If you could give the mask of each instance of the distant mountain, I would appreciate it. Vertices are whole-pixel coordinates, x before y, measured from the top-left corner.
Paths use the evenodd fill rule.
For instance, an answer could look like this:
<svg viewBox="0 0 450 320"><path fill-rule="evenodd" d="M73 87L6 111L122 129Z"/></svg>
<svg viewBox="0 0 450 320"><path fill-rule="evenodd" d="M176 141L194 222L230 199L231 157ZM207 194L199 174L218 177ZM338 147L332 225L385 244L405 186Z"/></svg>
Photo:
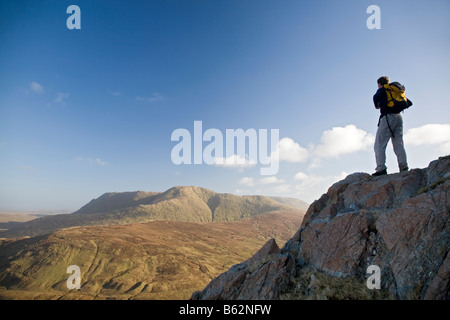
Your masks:
<svg viewBox="0 0 450 320"><path fill-rule="evenodd" d="M119 225L158 220L163 220L185 222L206 222L235 221L268 212L303 207L304 203L297 199L277 197L253 196L239 196L231 194L219 193L203 188L192 186L178 186L163 192L146 192L142 191L106 193L90 202L72 214L65 214L42 217L34 220L17 224L8 230L0 232L0 237L6 238L43 235L59 229L78 226L99 225Z"/></svg>
<svg viewBox="0 0 450 320"><path fill-rule="evenodd" d="M137 191L135 192L109 192L104 194L98 198L92 200L74 213L85 214L103 213L126 208L131 207L135 207L141 205L146 205L151 204L154 200L155 196L161 194L157 192L151 192Z"/></svg>
<svg viewBox="0 0 450 320"><path fill-rule="evenodd" d="M299 199L287 197L271 196L269 196L269 198L289 206L295 208L302 210L307 210L310 204L306 203L306 202Z"/></svg>

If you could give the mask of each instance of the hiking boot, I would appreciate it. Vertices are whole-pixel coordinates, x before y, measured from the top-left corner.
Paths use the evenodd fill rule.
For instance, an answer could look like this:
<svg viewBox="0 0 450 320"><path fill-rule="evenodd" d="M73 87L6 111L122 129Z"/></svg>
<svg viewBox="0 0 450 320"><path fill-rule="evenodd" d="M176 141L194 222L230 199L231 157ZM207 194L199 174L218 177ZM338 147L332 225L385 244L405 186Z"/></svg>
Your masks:
<svg viewBox="0 0 450 320"><path fill-rule="evenodd" d="M409 171L409 168L407 167L403 168L399 171L402 172Z"/></svg>
<svg viewBox="0 0 450 320"><path fill-rule="evenodd" d="M376 177L377 176L385 175L387 174L387 170L385 169L380 171L379 171L372 174L372 176Z"/></svg>

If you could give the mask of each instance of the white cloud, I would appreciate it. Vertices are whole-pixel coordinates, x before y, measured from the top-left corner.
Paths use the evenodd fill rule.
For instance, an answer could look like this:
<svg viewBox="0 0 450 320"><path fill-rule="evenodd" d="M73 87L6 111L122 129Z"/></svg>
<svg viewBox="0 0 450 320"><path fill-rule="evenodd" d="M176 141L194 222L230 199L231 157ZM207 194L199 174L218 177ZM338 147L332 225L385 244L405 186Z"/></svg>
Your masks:
<svg viewBox="0 0 450 320"><path fill-rule="evenodd" d="M319 157L314 157L310 162L309 166L308 167L309 170L316 169L322 167L322 159L318 158Z"/></svg>
<svg viewBox="0 0 450 320"><path fill-rule="evenodd" d="M270 186L270 194L284 194L288 193L291 188L286 182L284 179L280 179L271 175L270 177L262 178L257 181L251 177L244 177L239 180L239 184L247 187L264 186ZM248 193L248 190L236 189L236 193ZM257 193L265 190L258 189L253 191Z"/></svg>
<svg viewBox="0 0 450 320"><path fill-rule="evenodd" d="M240 155L233 154L233 155L223 158L225 157L216 157L214 160L214 165L219 166L242 169L252 167L256 165L256 162L253 160L239 156Z"/></svg>
<svg viewBox="0 0 450 320"><path fill-rule="evenodd" d="M324 131L321 137L321 143L315 146L313 144L307 149L296 142L292 138L286 137L281 139L278 144L279 160L288 162L299 163L311 160L310 169L321 167L321 159L326 158L336 158L341 155L348 154L367 149L373 146L375 138L374 136L361 129L358 128L354 125L350 124L344 127L333 127L332 129Z"/></svg>
<svg viewBox="0 0 450 320"><path fill-rule="evenodd" d="M315 186L324 184L326 180L329 180L329 177L314 175L310 175L303 172L299 172L294 175L294 180L300 181L299 182L296 186L296 190L308 191L312 189L314 189Z"/></svg>
<svg viewBox="0 0 450 320"><path fill-rule="evenodd" d="M444 154L450 154L450 142L446 142L448 143L444 143L440 145L439 146L439 151Z"/></svg>
<svg viewBox="0 0 450 320"><path fill-rule="evenodd" d="M308 150L301 146L292 139L288 137L285 137L280 140L278 144L279 158L280 161L284 161L297 163L306 161L309 156Z"/></svg>
<svg viewBox="0 0 450 320"><path fill-rule="evenodd" d="M348 173L344 171L341 171L339 175L333 176L320 176L312 174L310 175L306 174L302 172L299 172L294 175L294 179L297 180L301 181L302 183L313 184L321 183L322 182L328 180L332 181L332 183L343 179L347 177Z"/></svg>
<svg viewBox="0 0 450 320"><path fill-rule="evenodd" d="M109 163L100 159L101 158L85 158L78 156L73 159L77 162L86 162L92 165L92 164L96 164L101 166L105 166L109 165Z"/></svg>
<svg viewBox="0 0 450 320"><path fill-rule="evenodd" d="M321 194L326 193L328 189L332 184L345 178L349 174L343 170L339 175L322 176L311 174L307 174L303 172L298 172L294 175L294 179L298 181L298 182L295 186L296 193L295 196L303 200L311 203L318 198Z"/></svg>
<svg viewBox="0 0 450 320"><path fill-rule="evenodd" d="M53 101L53 102L58 103L64 106L65 104L65 100L69 97L69 93L58 93Z"/></svg>
<svg viewBox="0 0 450 320"><path fill-rule="evenodd" d="M291 191L291 186L288 184L281 184L283 185L278 185L272 188L271 191L274 195L288 196Z"/></svg>
<svg viewBox="0 0 450 320"><path fill-rule="evenodd" d="M410 145L416 146L425 145L437 145L440 152L445 153L450 153L450 124L427 124L420 127L416 128L409 129L404 136L405 144Z"/></svg>
<svg viewBox="0 0 450 320"><path fill-rule="evenodd" d="M254 180L253 178L249 177L244 177L239 180L239 184L246 186L249 186L250 187L255 185Z"/></svg>
<svg viewBox="0 0 450 320"><path fill-rule="evenodd" d="M109 164L110 163L100 160L102 159L96 158L95 160L95 164L96 163L101 166L105 166Z"/></svg>
<svg viewBox="0 0 450 320"><path fill-rule="evenodd" d="M286 182L286 181L282 179L278 179L278 178L274 176L270 176L270 177L263 178L259 180L261 184L265 185L272 184L278 184Z"/></svg>
<svg viewBox="0 0 450 320"><path fill-rule="evenodd" d="M164 100L164 98L158 93L153 93L153 95L149 97L145 97L137 96L136 99L138 101L151 103Z"/></svg>
<svg viewBox="0 0 450 320"><path fill-rule="evenodd" d="M307 180L309 176L306 174L302 172L299 172L295 174L294 177L295 180Z"/></svg>
<svg viewBox="0 0 450 320"><path fill-rule="evenodd" d="M321 143L315 147L315 154L322 158L336 158L344 154L348 154L367 149L373 145L375 140L374 136L359 128L352 124L342 127L334 127L330 130L324 131L321 138Z"/></svg>
<svg viewBox="0 0 450 320"><path fill-rule="evenodd" d="M35 93L39 94L44 92L44 89L42 85L36 82L31 82L30 87L31 91Z"/></svg>

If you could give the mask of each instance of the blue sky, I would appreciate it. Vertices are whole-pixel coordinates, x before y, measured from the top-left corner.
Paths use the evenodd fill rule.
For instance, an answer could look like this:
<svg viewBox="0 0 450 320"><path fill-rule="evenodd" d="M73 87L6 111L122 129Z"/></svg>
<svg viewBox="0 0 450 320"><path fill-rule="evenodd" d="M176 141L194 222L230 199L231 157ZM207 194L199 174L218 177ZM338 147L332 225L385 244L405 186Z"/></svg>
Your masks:
<svg viewBox="0 0 450 320"><path fill-rule="evenodd" d="M448 97L450 90L450 2L446 0L418 1L331 1L267 0L37 1L8 0L0 2L0 210L76 209L105 192L142 190L161 191L180 185L196 185L220 192L290 196L310 202L319 197L334 182L355 171L373 173L375 166L373 143L378 116L372 102L378 76L386 75L404 84L414 106L403 114L406 150L411 168L423 167L439 156L450 154L450 115ZM171 159L171 150L177 143L170 140L172 132L181 127L193 132L194 121L202 121L204 130L214 127L224 133L226 129L280 129L280 168L275 176L260 176L260 166L174 165ZM81 30L68 30L66 7L77 4L81 11ZM369 30L366 25L368 6L379 5L381 12L381 30ZM393 173L398 171L391 145L388 145L388 172Z"/></svg>

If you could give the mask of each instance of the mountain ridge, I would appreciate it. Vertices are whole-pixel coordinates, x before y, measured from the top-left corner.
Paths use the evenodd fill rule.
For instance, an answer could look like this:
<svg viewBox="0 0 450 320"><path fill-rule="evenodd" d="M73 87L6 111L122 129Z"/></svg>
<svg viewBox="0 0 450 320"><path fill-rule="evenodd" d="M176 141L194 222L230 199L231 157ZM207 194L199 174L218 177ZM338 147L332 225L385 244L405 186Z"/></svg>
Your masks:
<svg viewBox="0 0 450 320"><path fill-rule="evenodd" d="M190 222L204 222L235 221L263 213L292 208L292 200L286 199L284 203L266 196L240 196L227 193L217 193L209 189L193 186L175 186L163 192L132 191L124 192L108 192L95 199L93 199L72 214L65 214L48 216L17 224L10 229L0 232L0 237L6 238L42 235L56 230L75 226L128 224L156 220L168 220Z"/></svg>

